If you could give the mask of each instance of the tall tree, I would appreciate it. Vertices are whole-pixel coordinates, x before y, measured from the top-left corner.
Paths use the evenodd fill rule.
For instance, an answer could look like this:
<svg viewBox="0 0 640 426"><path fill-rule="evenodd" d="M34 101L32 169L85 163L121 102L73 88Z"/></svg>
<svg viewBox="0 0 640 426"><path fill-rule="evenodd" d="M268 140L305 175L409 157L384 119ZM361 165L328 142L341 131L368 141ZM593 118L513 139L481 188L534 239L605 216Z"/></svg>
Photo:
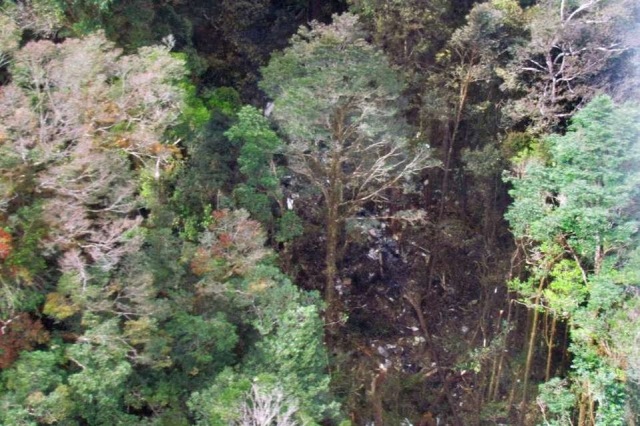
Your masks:
<svg viewBox="0 0 640 426"><path fill-rule="evenodd" d="M327 304L327 322L334 325L339 319L335 285L338 277L339 245L344 221L366 202L381 200L388 189L399 186L403 181L428 164L426 147L411 147L407 138L407 129L397 109L402 87L398 74L390 67L384 55L366 41L355 16L345 14L335 17L332 25L313 24L311 29L301 29L288 48L280 55L275 55L264 70L261 86L275 101L273 116L289 140L285 150L291 169L305 179L322 194L325 211L326 234L325 255L325 297Z"/></svg>
<svg viewBox="0 0 640 426"><path fill-rule="evenodd" d="M469 134L473 132L481 133L484 127L490 127L486 122L479 126L467 125L472 128L463 134L464 124L472 121L474 114L485 118L497 91L498 69L510 59L510 45L521 36L522 12L516 2L498 0L475 5L466 17L466 24L454 31L446 46L438 53L436 66L425 84L422 109L423 121L431 123L432 133L443 140L441 156L444 164L444 171L442 179L439 219L443 217L455 154L464 144L468 144ZM438 132L433 132L437 129L444 129ZM486 129L489 133L495 129Z"/></svg>

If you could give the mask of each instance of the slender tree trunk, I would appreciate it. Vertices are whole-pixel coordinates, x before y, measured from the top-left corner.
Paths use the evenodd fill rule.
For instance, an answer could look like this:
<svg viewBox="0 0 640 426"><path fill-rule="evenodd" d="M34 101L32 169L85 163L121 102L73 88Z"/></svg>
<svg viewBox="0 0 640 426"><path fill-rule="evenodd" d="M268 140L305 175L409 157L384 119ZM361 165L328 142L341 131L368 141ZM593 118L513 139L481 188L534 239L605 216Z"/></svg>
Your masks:
<svg viewBox="0 0 640 426"><path fill-rule="evenodd" d="M600 272L604 258L604 251L601 243L600 242L601 238L597 234L596 239L598 243L596 246L594 262L594 275L598 275Z"/></svg>
<svg viewBox="0 0 640 426"><path fill-rule="evenodd" d="M517 371L513 374L513 378L511 382L513 384L512 385L510 389L509 394L506 405L510 411L511 411L514 404L517 389L518 377L519 371Z"/></svg>
<svg viewBox="0 0 640 426"><path fill-rule="evenodd" d="M279 257L280 259L280 266L283 271L287 274L292 275L292 259L291 246L289 242L283 242Z"/></svg>
<svg viewBox="0 0 640 426"><path fill-rule="evenodd" d="M485 393L485 401L492 401L493 397L493 393L494 383L497 388L497 383L499 380L499 376L498 365L502 356L504 349L502 349L493 359L489 383ZM501 310L498 317L496 326L495 328L499 333L503 331L502 323L502 319L504 311ZM504 337L504 344L503 348L507 347L506 346L506 334Z"/></svg>
<svg viewBox="0 0 640 426"><path fill-rule="evenodd" d="M552 318L549 336L547 343L548 348L546 365L545 374L545 381L549 381L550 377L551 369L552 358L554 346L554 342L556 331L557 321L557 317L555 313L552 313Z"/></svg>
<svg viewBox="0 0 640 426"><path fill-rule="evenodd" d="M565 328L563 338L562 348L561 371L561 375L565 374L567 370L567 355L570 330L571 325L567 321Z"/></svg>
<svg viewBox="0 0 640 426"><path fill-rule="evenodd" d="M485 401L492 401L494 384L497 382L498 366L500 355L497 355L493 360L492 364L490 377L488 386L485 393Z"/></svg>
<svg viewBox="0 0 640 426"><path fill-rule="evenodd" d="M594 426L596 425L595 414L595 402L591 393L590 392L588 397L589 405L589 412L590 424Z"/></svg>
<svg viewBox="0 0 640 426"><path fill-rule="evenodd" d="M439 212L438 219L442 218L444 211L448 189L449 176L454 145L458 134L460 124L462 120L462 114L466 104L469 86L471 82L471 72L469 68L461 84L459 94L458 104L456 108L456 115L454 121L452 133L448 136L449 140L446 149L444 167L444 172L441 191L441 202Z"/></svg>
<svg viewBox="0 0 640 426"><path fill-rule="evenodd" d="M541 277L534 301L533 315L530 334L529 336L528 349L526 359L524 376L523 381L523 395L522 400L523 406L526 404L528 396L528 390L529 378L531 371L531 367L535 350L535 343L537 335L537 331L539 316L539 311L538 307L541 297L545 279Z"/></svg>
<svg viewBox="0 0 640 426"><path fill-rule="evenodd" d="M502 369L504 361L505 355L508 351L508 335L505 335L504 339L504 345L500 353L497 366L496 375L496 380L495 380L493 393L491 395L490 400L495 401L498 399L500 379L502 374ZM513 301L509 299L509 292L507 292L507 302L508 304L506 320L507 327L510 327L513 311Z"/></svg>

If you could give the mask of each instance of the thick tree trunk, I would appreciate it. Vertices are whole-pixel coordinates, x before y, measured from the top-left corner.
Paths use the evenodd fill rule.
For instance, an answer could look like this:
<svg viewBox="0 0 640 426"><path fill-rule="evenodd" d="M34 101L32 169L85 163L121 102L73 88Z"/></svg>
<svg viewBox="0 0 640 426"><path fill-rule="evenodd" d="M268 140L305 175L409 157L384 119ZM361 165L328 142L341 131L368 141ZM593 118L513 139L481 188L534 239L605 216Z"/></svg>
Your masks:
<svg viewBox="0 0 640 426"><path fill-rule="evenodd" d="M339 219L336 205L331 205L334 204L329 202L326 222L327 230L326 255L325 258L325 284L326 324L330 332L336 329L340 319L339 304L336 292L336 282L338 274L337 267L337 253L339 241Z"/></svg>
<svg viewBox="0 0 640 426"><path fill-rule="evenodd" d="M325 264L325 292L326 312L325 321L329 334L334 334L337 330L341 318L340 305L336 289L336 282L338 278L338 252L341 224L340 206L342 202L341 162L340 161L341 157L339 151L334 149L331 160L331 166L328 177L329 188L325 193L327 209L326 220L327 234ZM341 134L337 130L336 134Z"/></svg>

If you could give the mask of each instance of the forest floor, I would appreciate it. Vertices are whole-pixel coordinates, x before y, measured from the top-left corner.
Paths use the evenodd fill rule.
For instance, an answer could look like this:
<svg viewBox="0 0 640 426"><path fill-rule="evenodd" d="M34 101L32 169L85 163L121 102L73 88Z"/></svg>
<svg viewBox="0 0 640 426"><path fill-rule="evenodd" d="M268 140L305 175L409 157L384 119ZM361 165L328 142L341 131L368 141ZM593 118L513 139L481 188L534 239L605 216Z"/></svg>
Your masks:
<svg viewBox="0 0 640 426"><path fill-rule="evenodd" d="M506 422L507 413L501 408L492 413L481 413L479 408L486 404L485 395L493 384L485 383L487 374L478 374L482 368L486 368L504 346L501 331L506 314L507 296L505 286L505 273L509 268L509 257L506 252L494 253L492 245L483 238L481 230L471 228L466 221L453 215L436 223L428 218L436 215L427 213L419 224L390 220L387 212L377 212L370 208L346 225L346 239L338 289L346 318L333 345L335 393L344 398L354 424L363 425L383 422L390 425L473 424L497 425ZM309 247L309 241L322 240L311 238L298 250L295 264L308 265L298 282L322 282L322 264L318 260L318 247ZM498 406L504 407L507 394L500 392Z"/></svg>

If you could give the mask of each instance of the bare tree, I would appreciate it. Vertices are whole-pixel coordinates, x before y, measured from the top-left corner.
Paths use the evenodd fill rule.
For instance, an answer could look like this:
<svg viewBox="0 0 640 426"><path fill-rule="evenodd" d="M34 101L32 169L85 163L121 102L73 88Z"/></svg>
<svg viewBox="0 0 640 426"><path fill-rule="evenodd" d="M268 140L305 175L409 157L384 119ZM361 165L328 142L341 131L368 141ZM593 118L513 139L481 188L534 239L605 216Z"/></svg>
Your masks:
<svg viewBox="0 0 640 426"><path fill-rule="evenodd" d="M256 383L253 383L247 399L240 408L241 414L240 420L235 423L239 426L294 426L299 424L294 417L298 409L296 403L286 396L280 387L267 388Z"/></svg>
<svg viewBox="0 0 640 426"><path fill-rule="evenodd" d="M574 3L564 0L545 0L530 10L527 28L530 34L530 40L518 49L515 60L514 74L504 72L505 82L504 87L525 94L509 107L511 118L518 120L528 117L535 119L540 130L548 129L571 115L597 93L611 88L613 71L617 65L615 60L638 46L638 24L634 22L638 12L638 3L631 0L604 1L600 0L582 0Z"/></svg>

